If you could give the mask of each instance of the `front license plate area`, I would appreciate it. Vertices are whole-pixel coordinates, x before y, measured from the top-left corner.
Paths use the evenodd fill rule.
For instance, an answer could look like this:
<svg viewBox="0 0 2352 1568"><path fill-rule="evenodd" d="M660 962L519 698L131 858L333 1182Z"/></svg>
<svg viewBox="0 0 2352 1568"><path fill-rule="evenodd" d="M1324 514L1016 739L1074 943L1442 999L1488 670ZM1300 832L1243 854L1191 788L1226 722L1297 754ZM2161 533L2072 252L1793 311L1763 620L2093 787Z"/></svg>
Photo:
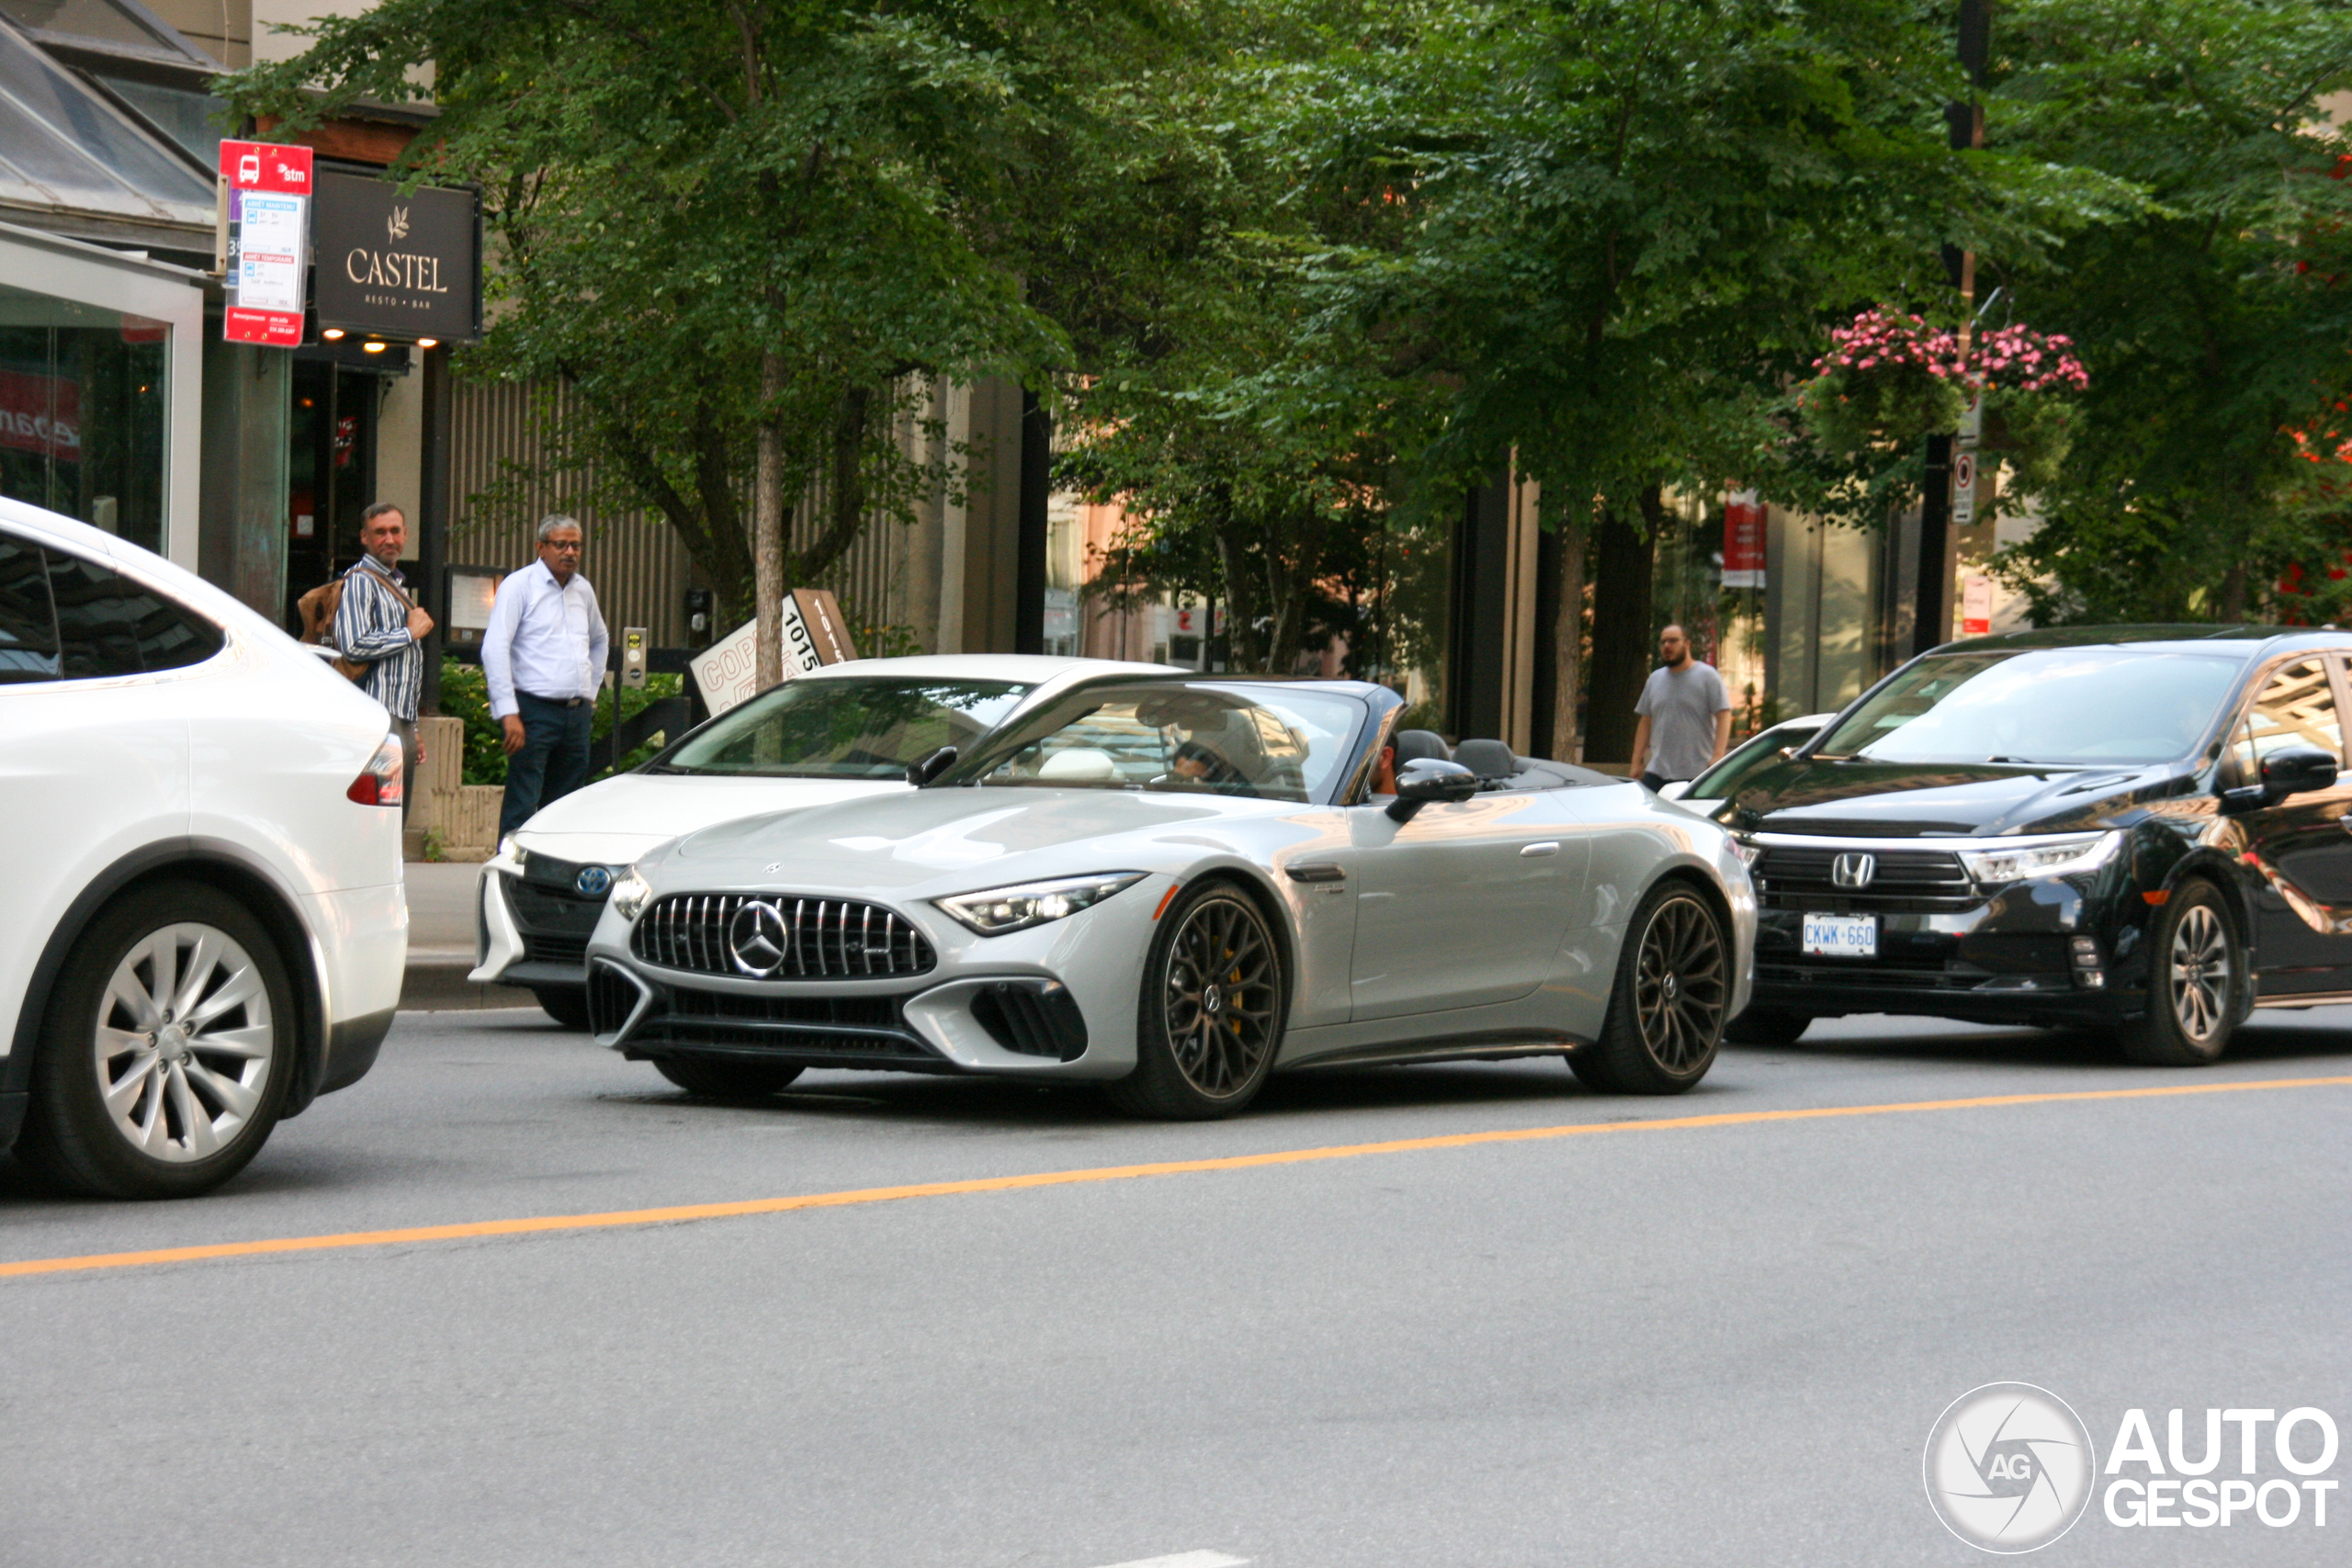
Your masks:
<svg viewBox="0 0 2352 1568"><path fill-rule="evenodd" d="M1878 919L1877 915L1809 914L1803 915L1802 945L1807 956L1875 958L1878 954Z"/></svg>

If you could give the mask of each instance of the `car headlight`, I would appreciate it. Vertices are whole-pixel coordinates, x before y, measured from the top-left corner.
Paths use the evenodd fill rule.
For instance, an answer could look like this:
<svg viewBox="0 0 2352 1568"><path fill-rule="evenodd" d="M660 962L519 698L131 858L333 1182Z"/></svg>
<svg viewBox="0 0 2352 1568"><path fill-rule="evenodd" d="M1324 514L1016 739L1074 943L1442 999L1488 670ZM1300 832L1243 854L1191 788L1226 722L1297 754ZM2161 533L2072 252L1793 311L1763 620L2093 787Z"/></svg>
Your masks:
<svg viewBox="0 0 2352 1568"><path fill-rule="evenodd" d="M2067 874L2094 869L2110 859L2125 836L2118 830L2014 848L1959 851L1960 859L1973 879L1980 884L2004 884L2030 878Z"/></svg>
<svg viewBox="0 0 2352 1568"><path fill-rule="evenodd" d="M652 889L633 866L621 872L614 880L610 887L609 904L625 920L633 921L643 910L652 896Z"/></svg>
<svg viewBox="0 0 2352 1568"><path fill-rule="evenodd" d="M937 907L977 933L985 936L1005 934L1066 918L1107 898L1142 879L1147 874L1124 872L1052 880L997 888L933 900Z"/></svg>
<svg viewBox="0 0 2352 1568"><path fill-rule="evenodd" d="M1730 838L1730 846L1734 853L1745 867L1752 869L1762 852L1762 847L1750 838L1735 834Z"/></svg>
<svg viewBox="0 0 2352 1568"><path fill-rule="evenodd" d="M501 839L498 845L498 856L519 867L526 865L530 852L519 844L516 835L510 833Z"/></svg>

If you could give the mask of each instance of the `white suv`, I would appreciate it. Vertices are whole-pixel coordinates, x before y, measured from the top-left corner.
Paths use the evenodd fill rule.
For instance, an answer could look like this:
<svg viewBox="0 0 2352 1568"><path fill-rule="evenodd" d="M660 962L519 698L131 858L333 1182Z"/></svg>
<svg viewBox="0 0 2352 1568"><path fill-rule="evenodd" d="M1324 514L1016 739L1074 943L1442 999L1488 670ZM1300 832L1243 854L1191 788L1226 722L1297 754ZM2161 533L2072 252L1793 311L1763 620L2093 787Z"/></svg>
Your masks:
<svg viewBox="0 0 2352 1568"><path fill-rule="evenodd" d="M93 527L0 498L0 853L8 895L0 900L0 1147L70 1187L113 1197L183 1197L217 1186L253 1158L277 1122L368 1072L393 1018L404 973L407 922L401 855L401 757L383 708L260 616L184 570Z"/></svg>

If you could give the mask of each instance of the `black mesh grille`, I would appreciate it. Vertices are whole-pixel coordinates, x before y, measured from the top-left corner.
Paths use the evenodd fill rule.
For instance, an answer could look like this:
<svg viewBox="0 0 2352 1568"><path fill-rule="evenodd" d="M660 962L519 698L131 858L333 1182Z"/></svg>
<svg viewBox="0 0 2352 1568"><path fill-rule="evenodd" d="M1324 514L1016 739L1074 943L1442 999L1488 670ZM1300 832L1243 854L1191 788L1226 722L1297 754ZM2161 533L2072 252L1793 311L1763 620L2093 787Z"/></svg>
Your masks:
<svg viewBox="0 0 2352 1568"><path fill-rule="evenodd" d="M587 943L603 913L605 896L590 897L578 894L568 875L560 880L537 874L544 870L543 857L534 857L523 880L505 876L501 879L523 945L525 961L570 964L584 964ZM570 863L545 863L569 874L577 870Z"/></svg>
<svg viewBox="0 0 2352 1568"><path fill-rule="evenodd" d="M1956 854L1943 851L1770 845L1765 848L1752 872L1763 908L1792 910L1923 911L1965 908L1979 899ZM1859 888L1838 886L1833 873L1840 855L1866 853L1873 863L1868 886Z"/></svg>
<svg viewBox="0 0 2352 1568"><path fill-rule="evenodd" d="M639 994L637 987L608 964L599 964L589 969L587 996L592 1032L601 1034L614 1033L626 1022L629 1013L638 1004Z"/></svg>
<svg viewBox="0 0 2352 1568"><path fill-rule="evenodd" d="M974 1016L1001 1046L1015 1053L1069 1061L1084 1054L1088 1035L1082 1012L1066 987L1057 984L1008 981L993 983L975 995L971 1009Z"/></svg>
<svg viewBox="0 0 2352 1568"><path fill-rule="evenodd" d="M631 950L647 962L669 969L741 977L780 978L877 978L924 974L936 965L935 950L911 922L885 908L860 901L755 895L677 895L660 899L637 921ZM774 910L774 920L755 916L763 941L746 943L742 963L734 945L736 918L753 904ZM742 935L755 934L748 922Z"/></svg>
<svg viewBox="0 0 2352 1568"><path fill-rule="evenodd" d="M718 993L662 987L651 1010L629 1043L631 1049L650 1055L706 1049L759 1053L803 1062L835 1061L865 1066L943 1070L947 1066L908 1028L900 1012L903 996L808 997Z"/></svg>

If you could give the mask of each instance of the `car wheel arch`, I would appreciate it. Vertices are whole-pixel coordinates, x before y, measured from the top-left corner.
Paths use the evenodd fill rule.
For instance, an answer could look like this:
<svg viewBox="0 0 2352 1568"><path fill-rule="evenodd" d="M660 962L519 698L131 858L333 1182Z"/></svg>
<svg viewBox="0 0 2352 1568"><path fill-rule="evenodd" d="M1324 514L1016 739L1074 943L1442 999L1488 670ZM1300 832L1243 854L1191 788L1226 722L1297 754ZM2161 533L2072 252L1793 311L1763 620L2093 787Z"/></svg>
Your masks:
<svg viewBox="0 0 2352 1568"><path fill-rule="evenodd" d="M277 942L296 1001L298 1026L294 1075L279 1120L296 1116L315 1096L324 1058L327 1029L318 948L291 899L273 875L238 845L188 837L151 843L119 859L89 881L53 928L28 978L12 1033L10 1054L0 1065L0 1093L22 1092L29 1084L32 1062L58 977L76 942L103 911L143 886L164 880L195 881L213 887L240 903Z"/></svg>
<svg viewBox="0 0 2352 1568"><path fill-rule="evenodd" d="M1248 897L1267 922L1274 937L1291 1006L1295 1008L1296 966L1295 934L1289 913L1272 886L1249 867L1238 863L1219 863L1195 871L1193 874L1178 879L1178 889L1187 893L1215 882L1233 886Z"/></svg>
<svg viewBox="0 0 2352 1568"><path fill-rule="evenodd" d="M2247 974L2236 1021L2243 1021L2258 990L2257 905L2262 884L2260 876L2233 858L2212 850L2199 848L2173 865L2162 889L2167 903L2189 883L2201 883L2215 888L2243 956ZM2147 994L2154 995L2155 953L2148 950ZM2145 911L2151 919L2159 911L2151 906Z"/></svg>

